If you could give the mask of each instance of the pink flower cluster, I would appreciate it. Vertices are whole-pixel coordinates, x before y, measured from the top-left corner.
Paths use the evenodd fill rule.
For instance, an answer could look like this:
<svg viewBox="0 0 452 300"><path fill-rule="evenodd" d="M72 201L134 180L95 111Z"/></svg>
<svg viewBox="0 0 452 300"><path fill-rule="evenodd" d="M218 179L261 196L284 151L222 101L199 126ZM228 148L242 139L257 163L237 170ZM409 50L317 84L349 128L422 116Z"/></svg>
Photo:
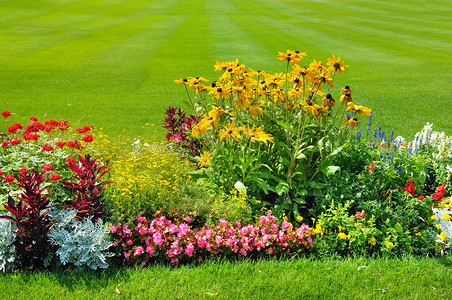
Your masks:
<svg viewBox="0 0 452 300"><path fill-rule="evenodd" d="M122 224L111 225L110 230L114 241L111 249L122 256L135 265L146 266L150 261L158 259L170 260L174 266L182 261L200 260L214 256L224 255L229 256L245 256L257 254L270 254L302 252L312 244L310 229L308 225L303 224L298 228L285 221L279 226L272 215L260 216L259 224L242 226L239 222L232 224L224 220L220 220L218 225L195 229L191 227L189 218L180 224L174 223L164 217L156 218L149 223L145 218L137 216L138 224L133 228Z"/></svg>

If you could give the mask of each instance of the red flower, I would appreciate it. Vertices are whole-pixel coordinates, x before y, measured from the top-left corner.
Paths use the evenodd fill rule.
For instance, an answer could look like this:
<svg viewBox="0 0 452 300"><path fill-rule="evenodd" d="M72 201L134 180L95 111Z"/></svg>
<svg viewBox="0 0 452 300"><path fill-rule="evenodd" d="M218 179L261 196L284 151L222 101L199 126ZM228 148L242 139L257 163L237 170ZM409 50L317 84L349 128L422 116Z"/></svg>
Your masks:
<svg viewBox="0 0 452 300"><path fill-rule="evenodd" d="M0 176L3 176L4 174L0 169Z"/></svg>
<svg viewBox="0 0 452 300"><path fill-rule="evenodd" d="M397 190L400 192L402 189L399 187L397 187Z"/></svg>
<svg viewBox="0 0 452 300"><path fill-rule="evenodd" d="M67 164L68 163L75 164L76 162L76 160L72 158L69 158L69 157L65 160Z"/></svg>
<svg viewBox="0 0 452 300"><path fill-rule="evenodd" d="M1 146L3 147L7 147L7 146L11 145L10 141L6 141L8 140L4 141L3 141Z"/></svg>
<svg viewBox="0 0 452 300"><path fill-rule="evenodd" d="M59 180L61 179L61 175L59 174L50 174L49 179L53 181L55 180Z"/></svg>
<svg viewBox="0 0 452 300"><path fill-rule="evenodd" d="M76 129L76 132L79 133L86 133L86 132L91 130L91 128L95 128L93 126L89 127L90 126L83 126L85 127Z"/></svg>
<svg viewBox="0 0 452 300"><path fill-rule="evenodd" d="M368 166L367 170L371 171L377 166L373 163L372 163Z"/></svg>
<svg viewBox="0 0 452 300"><path fill-rule="evenodd" d="M8 127L7 131L10 133L15 133L18 131L16 130L23 129L22 125L17 123L15 123L15 124L9 127Z"/></svg>
<svg viewBox="0 0 452 300"><path fill-rule="evenodd" d="M22 176L29 172L27 168L22 168L19 170L19 174Z"/></svg>
<svg viewBox="0 0 452 300"><path fill-rule="evenodd" d="M84 142L89 143L93 141L93 136L91 135L87 135L83 137L82 140Z"/></svg>
<svg viewBox="0 0 452 300"><path fill-rule="evenodd" d="M40 136L39 134L33 134L25 132L22 136L24 140L37 140L41 137Z"/></svg>
<svg viewBox="0 0 452 300"><path fill-rule="evenodd" d="M4 177L4 181L9 183L14 181L16 179L11 175L7 175Z"/></svg>
<svg viewBox="0 0 452 300"><path fill-rule="evenodd" d="M420 195L420 196L417 197L418 200L422 200L426 197Z"/></svg>
<svg viewBox="0 0 452 300"><path fill-rule="evenodd" d="M82 145L81 145L80 141L79 141L76 139L72 141L70 141L67 143L67 147L77 149L82 149Z"/></svg>
<svg viewBox="0 0 452 300"><path fill-rule="evenodd" d="M407 183L404 189L404 191L408 192L409 193L414 197L415 195L415 186L413 182L412 183L412 178L409 178L409 183Z"/></svg>
<svg viewBox="0 0 452 300"><path fill-rule="evenodd" d="M46 170L44 171L49 171L53 169L52 165L48 164L46 164L42 166L42 169Z"/></svg>
<svg viewBox="0 0 452 300"><path fill-rule="evenodd" d="M61 121L60 120L59 125L58 127L60 131L64 131L68 129L69 127L69 122L67 121Z"/></svg>
<svg viewBox="0 0 452 300"><path fill-rule="evenodd" d="M443 185L437 187L435 192L432 196L432 200L436 203L440 202L443 199L445 191L445 184L441 184Z"/></svg>
<svg viewBox="0 0 452 300"><path fill-rule="evenodd" d="M30 120L33 122L37 122L38 121L36 117L30 117Z"/></svg>
<svg viewBox="0 0 452 300"><path fill-rule="evenodd" d="M45 130L46 126L39 122L33 122L27 126L25 130L27 133L38 132L41 130Z"/></svg>
<svg viewBox="0 0 452 300"><path fill-rule="evenodd" d="M11 145L20 144L20 139L16 138L11 138L10 141Z"/></svg>
<svg viewBox="0 0 452 300"><path fill-rule="evenodd" d="M58 141L60 142L56 142L55 145L56 147L63 148L66 144L66 142Z"/></svg>
<svg viewBox="0 0 452 300"><path fill-rule="evenodd" d="M360 212L356 212L356 216L354 217L355 221L356 219L365 218L365 211L363 210Z"/></svg>
<svg viewBox="0 0 452 300"><path fill-rule="evenodd" d="M9 111L4 111L1 113L1 117L2 116L6 118L12 115L11 114Z"/></svg>
<svg viewBox="0 0 452 300"><path fill-rule="evenodd" d="M50 145L45 144L45 145L42 146L42 151L52 151L53 149L54 148Z"/></svg>

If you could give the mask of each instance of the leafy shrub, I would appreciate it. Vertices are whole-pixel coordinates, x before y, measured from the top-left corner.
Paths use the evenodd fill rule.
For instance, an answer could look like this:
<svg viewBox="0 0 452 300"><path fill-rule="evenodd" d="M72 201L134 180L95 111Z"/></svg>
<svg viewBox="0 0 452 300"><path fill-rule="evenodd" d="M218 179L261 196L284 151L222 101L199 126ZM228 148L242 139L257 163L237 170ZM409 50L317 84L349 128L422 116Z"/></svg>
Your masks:
<svg viewBox="0 0 452 300"><path fill-rule="evenodd" d="M298 65L306 54L289 50L285 53L279 53L279 59L286 62L286 73L271 75L263 71L246 70L245 65L238 64L238 60L230 62L217 62L215 69L223 72L219 79L208 86L203 85L204 77L189 78L175 81L193 89L196 95L192 103L196 114L203 117L191 130L192 136L198 138L204 146L204 151L200 158L200 165L206 168L202 175L219 187L224 186L226 190L233 190L237 183L243 185L257 216L260 212L260 207L265 206L280 219L289 218L294 221L301 219L300 212L307 201L308 208L312 205L311 196L318 194L320 189L326 186L327 178L339 169L331 160L341 151L343 141L348 132L357 125L357 116L369 115L370 109L353 103L349 86L342 88L339 108L330 92L335 75L340 74L347 68L339 58L328 59L327 67L314 60L308 68Z"/></svg>
<svg viewBox="0 0 452 300"><path fill-rule="evenodd" d="M95 222L103 216L104 200L102 192L104 191L104 185L112 183L111 181L98 182L109 170L95 159L94 159L88 154L83 157L80 154L78 163L72 162L68 162L68 167L75 173L74 177L79 181L75 182L61 181L64 185L72 190L76 191L75 198L65 207L75 209L77 212L77 218L82 219L82 220L88 217L92 217Z"/></svg>
<svg viewBox="0 0 452 300"><path fill-rule="evenodd" d="M197 140L193 138L190 134L193 127L195 125L198 123L200 118L195 116L191 115L187 117L185 112L180 108L177 109L170 106L166 111L167 118L164 121L163 126L168 132L165 136L169 144L169 145L173 145L176 149L184 150L188 156L194 157L201 155L200 151L202 148L202 144Z"/></svg>
<svg viewBox="0 0 452 300"><path fill-rule="evenodd" d="M145 217L137 216L138 225L132 227L120 224L110 226L114 241L113 249L118 256L124 257L126 261L134 265L147 266L150 262L162 260L166 261L170 260L173 265L186 261L194 261L216 256L229 256L276 255L281 253L290 254L303 253L312 243L309 226L304 224L297 228L284 220L281 227L276 223L274 215L260 216L259 224L243 226L239 223L233 224L221 219L217 226L207 226L197 229L190 227L191 217L186 215L181 222L173 222L163 217L155 218L149 223Z"/></svg>
<svg viewBox="0 0 452 300"><path fill-rule="evenodd" d="M62 209L64 210L52 211L52 216L55 222L49 233L49 242L57 247L56 253L62 265L71 264L77 267L86 266L94 270L108 268L107 258L114 254L107 251L111 245L109 238L109 228L103 224L102 219L98 219L97 223L93 223L91 215L83 220L77 220L78 211L71 209Z"/></svg>
<svg viewBox="0 0 452 300"><path fill-rule="evenodd" d="M9 271L14 266L15 256L15 248L13 244L15 239L15 235L14 231L15 231L14 223L0 218L0 271L5 272Z"/></svg>
<svg viewBox="0 0 452 300"><path fill-rule="evenodd" d="M45 172L39 173L35 169L28 174L24 174L16 178L18 182L17 186L23 189L22 193L19 195L17 204L10 195L8 199L8 204L4 204L5 209L13 216L5 215L0 216L0 218L12 221L16 224L17 228L16 237L14 243L16 254L16 266L32 270L44 268L44 260L47 256L49 251L49 243L47 237L52 221L48 215L49 202L47 198L49 194L44 194L44 192L49 186L41 186L44 181Z"/></svg>

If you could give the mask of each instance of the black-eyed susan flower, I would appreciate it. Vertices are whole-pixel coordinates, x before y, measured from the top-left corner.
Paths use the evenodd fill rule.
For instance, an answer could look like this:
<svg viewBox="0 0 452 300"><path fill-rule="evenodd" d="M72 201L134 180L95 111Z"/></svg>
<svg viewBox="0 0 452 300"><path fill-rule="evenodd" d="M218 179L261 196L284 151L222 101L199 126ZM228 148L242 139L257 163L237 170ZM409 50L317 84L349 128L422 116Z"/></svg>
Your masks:
<svg viewBox="0 0 452 300"><path fill-rule="evenodd" d="M223 86L217 83L216 86L210 89L209 94L211 94L213 99L219 99L222 97L227 97L229 96L229 92L226 87Z"/></svg>
<svg viewBox="0 0 452 300"><path fill-rule="evenodd" d="M351 111L357 113L361 118L363 115L370 116L371 112L371 109L360 105L355 105L354 103L350 102L347 105L347 106L346 110Z"/></svg>
<svg viewBox="0 0 452 300"><path fill-rule="evenodd" d="M338 57L336 60L334 53L333 55L333 59L329 58L328 57L328 61L327 66L329 66L329 70L332 71L342 74L342 71L346 71L344 70L348 68L347 64L346 66L341 59L341 57Z"/></svg>
<svg viewBox="0 0 452 300"><path fill-rule="evenodd" d="M257 116L260 116L258 117L263 118L263 109L257 106L251 106L250 105L249 110L251 114L253 119L256 119Z"/></svg>
<svg viewBox="0 0 452 300"><path fill-rule="evenodd" d="M322 71L326 68L322 65L321 61L316 61L314 58L312 63L310 63L309 68L310 69L315 72Z"/></svg>
<svg viewBox="0 0 452 300"><path fill-rule="evenodd" d="M347 93L342 95L341 94L340 100L341 102L348 103L352 103L353 101L351 95L352 94Z"/></svg>
<svg viewBox="0 0 452 300"><path fill-rule="evenodd" d="M340 95L344 95L349 94L350 98L352 94L352 91L350 87L348 86L344 86L346 87L342 88L340 93L342 94Z"/></svg>
<svg viewBox="0 0 452 300"><path fill-rule="evenodd" d="M224 125L224 130L219 134L220 140L226 139L226 141L229 145L231 142L231 138L235 140L240 140L241 137L240 132L243 128L241 127L236 127L235 124L235 120L231 122L230 122L227 127L225 126Z"/></svg>
<svg viewBox="0 0 452 300"><path fill-rule="evenodd" d="M180 84L188 84L188 79L184 78L185 79L175 80L174 81L175 83Z"/></svg>
<svg viewBox="0 0 452 300"><path fill-rule="evenodd" d="M328 72L321 72L318 77L318 82L323 83L321 84L325 83L329 85L331 87L333 87L333 83L332 85L333 79L329 77L330 75L330 73Z"/></svg>
<svg viewBox="0 0 452 300"><path fill-rule="evenodd" d="M204 151L200 156L198 160L198 166L201 167L206 167L210 164L212 157L211 153L207 151Z"/></svg>
<svg viewBox="0 0 452 300"><path fill-rule="evenodd" d="M216 72L217 71L222 71L226 70L230 68L234 68L238 66L238 64L239 60L237 58L235 61L223 62L218 62L218 60L214 66Z"/></svg>
<svg viewBox="0 0 452 300"><path fill-rule="evenodd" d="M297 64L305 57L308 55L304 52L302 53L298 51L288 50L287 49L286 53L280 52L278 52L278 59L283 61L286 60L291 62Z"/></svg>
<svg viewBox="0 0 452 300"><path fill-rule="evenodd" d="M343 122L345 123L352 128L356 127L358 124L358 120L355 118L349 118L346 116L343 117Z"/></svg>
<svg viewBox="0 0 452 300"><path fill-rule="evenodd" d="M253 127L252 128L248 127L243 128L243 130L244 134L250 138L252 142L258 141L262 142L267 146L268 146L268 142L274 143L274 139L272 135L268 134L263 131L263 127L261 126L257 128L253 125Z"/></svg>
<svg viewBox="0 0 452 300"><path fill-rule="evenodd" d="M331 94L327 94L322 100L322 105L328 107L334 107L335 105L335 100L332 96Z"/></svg>

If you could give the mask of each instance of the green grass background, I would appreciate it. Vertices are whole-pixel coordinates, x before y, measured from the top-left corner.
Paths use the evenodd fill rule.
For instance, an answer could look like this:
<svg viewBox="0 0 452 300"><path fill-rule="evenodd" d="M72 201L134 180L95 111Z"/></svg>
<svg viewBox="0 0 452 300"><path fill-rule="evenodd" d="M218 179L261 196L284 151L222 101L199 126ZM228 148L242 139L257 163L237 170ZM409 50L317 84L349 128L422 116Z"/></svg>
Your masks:
<svg viewBox="0 0 452 300"><path fill-rule="evenodd" d="M25 121L30 116L65 119L79 125L94 125L112 133L126 131L132 135L142 135L148 132L145 123L162 124L164 109L170 105L181 106L186 97L183 88L172 81L188 76L204 76L212 81L221 75L214 72L213 65L216 60L232 60L236 58L253 69L262 69L272 72L283 72L284 63L276 59L278 51L290 49L308 52L307 64L314 58L325 62L332 54L340 55L350 67L342 77L337 78L334 92L336 96L343 85L348 84L353 88L354 102L374 108L375 122L387 130L396 129L396 133L408 136L420 130L426 122L434 122L434 129L452 134L452 71L452 2L440 0L425 1L421 0L322 0L316 1L234 0L0 0L0 76L1 110L9 110L17 114L12 121Z"/></svg>
<svg viewBox="0 0 452 300"><path fill-rule="evenodd" d="M452 281L450 274L452 262L450 258L433 259L429 258L377 259L366 259L361 258L348 260L328 259L318 261L309 259L249 261L231 262L209 262L196 266L183 266L175 268L159 265L145 269L108 269L102 272L84 271L33 274L28 272L0 275L0 295L4 299L180 299L442 299L451 299L452 295L451 289Z"/></svg>

